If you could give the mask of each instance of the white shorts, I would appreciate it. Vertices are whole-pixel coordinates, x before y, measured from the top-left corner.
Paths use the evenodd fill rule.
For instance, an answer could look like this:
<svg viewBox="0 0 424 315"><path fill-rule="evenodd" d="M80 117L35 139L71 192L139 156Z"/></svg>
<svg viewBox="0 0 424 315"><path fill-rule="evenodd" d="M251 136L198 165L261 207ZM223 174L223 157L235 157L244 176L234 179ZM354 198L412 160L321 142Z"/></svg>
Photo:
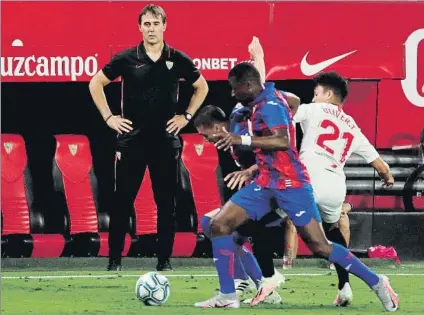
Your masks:
<svg viewBox="0 0 424 315"><path fill-rule="evenodd" d="M329 170L319 169L307 169L310 176L316 202L318 206L322 220L327 223L335 223L339 221L342 211L342 207L346 197L346 184L345 177Z"/></svg>

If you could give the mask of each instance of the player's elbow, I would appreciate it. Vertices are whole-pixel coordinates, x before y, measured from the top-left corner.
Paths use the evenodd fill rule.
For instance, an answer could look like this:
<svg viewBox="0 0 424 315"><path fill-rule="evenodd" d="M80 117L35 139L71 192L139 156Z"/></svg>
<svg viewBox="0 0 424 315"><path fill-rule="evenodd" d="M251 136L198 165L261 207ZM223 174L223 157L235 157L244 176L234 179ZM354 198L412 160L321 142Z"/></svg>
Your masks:
<svg viewBox="0 0 424 315"><path fill-rule="evenodd" d="M371 163L371 165L380 175L389 174L390 172L390 168L388 164L380 157L379 157Z"/></svg>
<svg viewBox="0 0 424 315"><path fill-rule="evenodd" d="M300 105L300 98L296 95L291 93L287 93L287 101L291 109L296 108Z"/></svg>

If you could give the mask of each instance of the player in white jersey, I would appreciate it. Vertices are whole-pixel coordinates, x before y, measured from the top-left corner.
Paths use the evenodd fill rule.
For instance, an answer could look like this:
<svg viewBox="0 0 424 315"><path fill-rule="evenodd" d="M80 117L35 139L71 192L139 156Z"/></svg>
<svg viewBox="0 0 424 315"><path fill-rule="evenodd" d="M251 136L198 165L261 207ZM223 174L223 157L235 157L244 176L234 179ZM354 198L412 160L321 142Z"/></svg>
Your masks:
<svg viewBox="0 0 424 315"><path fill-rule="evenodd" d="M346 194L346 177L343 169L347 159L354 153L360 155L368 163L377 170L385 186L389 187L393 185L394 180L387 163L384 162L378 153L361 131L353 118L344 112L342 107L348 93L347 82L335 72L317 74L315 81L314 97L311 104L303 104L296 108L292 108L295 122L300 123L304 134L300 151L300 159L307 168L314 191L316 201L319 208L328 239L346 246L346 240L340 232L339 223L342 213L342 209ZM336 264L337 271L339 278L339 293L334 304L343 306L347 306L352 301L352 293L348 278L348 272Z"/></svg>

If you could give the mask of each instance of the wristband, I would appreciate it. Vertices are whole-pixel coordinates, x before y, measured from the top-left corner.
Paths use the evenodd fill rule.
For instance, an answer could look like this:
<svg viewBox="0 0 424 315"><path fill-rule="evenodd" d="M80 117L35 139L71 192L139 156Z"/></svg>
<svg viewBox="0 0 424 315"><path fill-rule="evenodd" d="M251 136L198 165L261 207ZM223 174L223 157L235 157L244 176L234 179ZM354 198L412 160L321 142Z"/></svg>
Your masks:
<svg viewBox="0 0 424 315"><path fill-rule="evenodd" d="M241 144L245 146L250 146L252 141L251 136L241 136Z"/></svg>
<svg viewBox="0 0 424 315"><path fill-rule="evenodd" d="M105 119L105 123L114 115L112 114L111 114Z"/></svg>

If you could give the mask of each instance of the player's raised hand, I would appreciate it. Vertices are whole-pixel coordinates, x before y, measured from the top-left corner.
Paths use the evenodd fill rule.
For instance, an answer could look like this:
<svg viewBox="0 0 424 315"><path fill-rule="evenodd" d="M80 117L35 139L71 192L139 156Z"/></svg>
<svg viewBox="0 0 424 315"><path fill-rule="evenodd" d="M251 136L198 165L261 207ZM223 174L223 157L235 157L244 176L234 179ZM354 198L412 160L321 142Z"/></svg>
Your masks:
<svg viewBox="0 0 424 315"><path fill-rule="evenodd" d="M251 59L255 60L264 58L264 52L259 40L256 36L254 36L251 43L250 43L248 47L248 51L250 55Z"/></svg>
<svg viewBox="0 0 424 315"><path fill-rule="evenodd" d="M243 170L241 171L236 171L229 174L224 178L224 181L227 182L227 187L233 190L237 188L240 189L244 184L247 180L251 179L252 173L248 170Z"/></svg>
<svg viewBox="0 0 424 315"><path fill-rule="evenodd" d="M107 119L106 123L110 128L115 130L116 131L120 134L124 132L129 132L133 130L132 126L132 121L129 120L121 117L120 115L114 115Z"/></svg>

